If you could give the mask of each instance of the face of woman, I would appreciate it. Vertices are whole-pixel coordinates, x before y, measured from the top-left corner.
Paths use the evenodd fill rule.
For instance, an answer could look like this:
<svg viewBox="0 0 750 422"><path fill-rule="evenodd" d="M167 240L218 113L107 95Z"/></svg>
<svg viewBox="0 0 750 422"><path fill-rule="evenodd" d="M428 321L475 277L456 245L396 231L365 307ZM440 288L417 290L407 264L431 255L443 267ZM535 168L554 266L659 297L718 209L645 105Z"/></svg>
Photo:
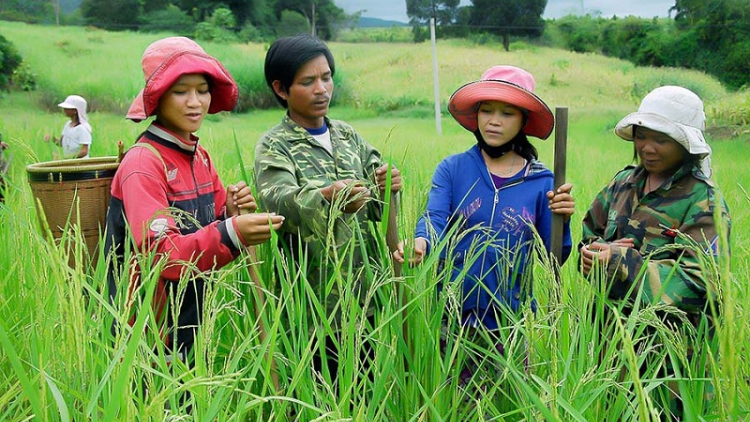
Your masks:
<svg viewBox="0 0 750 422"><path fill-rule="evenodd" d="M642 127L636 126L634 133L634 145L640 161L649 173L664 177L670 177L681 166L688 153L680 144L666 134Z"/></svg>
<svg viewBox="0 0 750 422"><path fill-rule="evenodd" d="M206 115L211 103L211 96L209 83L203 74L188 74L180 77L160 99L157 111L157 120L167 129L186 140L190 140L190 135L199 129Z"/></svg>
<svg viewBox="0 0 750 422"><path fill-rule="evenodd" d="M512 105L498 101L481 101L477 114L478 122L478 127L483 138L488 145L493 146L500 146L512 140L519 132L522 128L524 119L522 111L518 108Z"/></svg>

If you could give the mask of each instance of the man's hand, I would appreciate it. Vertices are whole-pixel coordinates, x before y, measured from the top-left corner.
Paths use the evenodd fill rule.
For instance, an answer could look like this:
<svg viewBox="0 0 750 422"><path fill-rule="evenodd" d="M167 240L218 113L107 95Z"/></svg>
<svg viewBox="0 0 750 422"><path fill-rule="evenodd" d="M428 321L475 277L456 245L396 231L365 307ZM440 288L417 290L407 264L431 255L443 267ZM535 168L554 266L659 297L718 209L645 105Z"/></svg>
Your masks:
<svg viewBox="0 0 750 422"><path fill-rule="evenodd" d="M321 193L329 203L343 206L344 213L356 213L363 207L370 198L370 193L368 188L358 181L350 179L334 181L332 184L321 189Z"/></svg>
<svg viewBox="0 0 750 422"><path fill-rule="evenodd" d="M389 164L385 164L378 168L375 173L376 179L376 183L382 193L386 189L386 185L388 174L388 170ZM390 164L391 172L391 192L399 192L402 187L402 181L400 171L394 166Z"/></svg>

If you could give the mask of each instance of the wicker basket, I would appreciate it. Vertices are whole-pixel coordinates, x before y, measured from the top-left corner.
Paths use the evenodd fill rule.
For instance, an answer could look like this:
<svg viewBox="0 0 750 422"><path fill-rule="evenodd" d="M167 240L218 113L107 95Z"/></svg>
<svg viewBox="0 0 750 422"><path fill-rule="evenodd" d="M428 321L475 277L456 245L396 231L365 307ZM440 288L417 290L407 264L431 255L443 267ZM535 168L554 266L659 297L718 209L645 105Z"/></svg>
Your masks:
<svg viewBox="0 0 750 422"><path fill-rule="evenodd" d="M37 210L43 231L48 227L55 239L60 239L69 228L69 224L76 224L85 240L89 256L95 265L99 237L105 226L107 210L110 198L110 184L119 165L119 157L99 157L95 158L74 159L45 162L30 165L26 167L31 188L35 203L42 206ZM71 253L71 265L75 264Z"/></svg>

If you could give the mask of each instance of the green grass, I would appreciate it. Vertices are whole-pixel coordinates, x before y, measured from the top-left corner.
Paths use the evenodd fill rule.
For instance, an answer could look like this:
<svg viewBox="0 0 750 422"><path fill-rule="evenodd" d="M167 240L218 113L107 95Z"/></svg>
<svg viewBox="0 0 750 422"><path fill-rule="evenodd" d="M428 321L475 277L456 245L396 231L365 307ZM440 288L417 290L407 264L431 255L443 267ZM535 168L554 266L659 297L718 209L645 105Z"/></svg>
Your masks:
<svg viewBox="0 0 750 422"><path fill-rule="evenodd" d="M658 356L685 354L686 339L670 335L649 308L639 309L617 325L599 326L591 321L616 311L602 308L601 289L579 276L573 261L562 267L559 283L545 261L536 266L535 288L541 309L535 314L526 311L502 333L507 348L504 357L487 346L488 339L458 328L455 307L458 292L449 286L438 298L435 282L440 279L435 254L418 268L405 269L404 279L391 277L385 248L371 272L371 298L380 304L373 332L359 329L364 319L351 297L341 303L347 308L341 373L337 381L311 373L311 344L321 334L304 321L325 318L306 289L305 275L288 266L271 245L261 246L259 269L267 305L257 314L258 295L242 259L214 275L194 369L167 365L165 352L150 349L154 328L147 311L132 330L112 340L109 333L111 319L126 320L123 310L107 304L103 262L91 270L70 270L64 250L44 241L25 174L25 165L52 159L54 148L43 141L44 133L58 134L65 120L55 104L74 91L92 98L93 156L115 155L118 139L130 145L147 125L125 121L123 112L142 84L139 62L143 48L159 36L75 28L38 27L0 21L0 32L14 43L43 83L39 92L13 92L0 98L0 130L13 155L6 204L0 207L0 415L0 420L80 421L183 420L163 409L175 409L183 392L190 391L194 420L243 421L281 420L292 413L304 421L319 420L393 421L518 420L598 421L607 420L655 420L655 397L665 380L658 374ZM632 157L632 146L611 133L618 119L636 108L640 96L661 82L689 85L704 96L711 126L742 124L743 94L728 94L716 81L700 73L671 69L637 68L623 61L540 47L505 52L495 46L473 46L457 41L442 41L438 47L442 108L453 90L480 75L488 66L505 62L522 66L536 75L538 94L552 106L570 107L566 178L575 185L574 241L580 237L580 219L597 192ZM433 119L431 52L428 44L332 44L344 93L330 115L348 121L403 172L405 183L399 219L401 236L408 240L424 206L435 166L445 156L467 149L475 141L448 116L442 116L443 135L437 136ZM696 363L675 378L689 405L689 420L750 420L750 368L745 357L750 349L748 241L750 171L745 160L750 133L741 125L732 137L713 140L715 177L733 213L733 257L722 265L723 322L711 347L701 348L698 357L708 362L709 373ZM281 119L281 109L211 116L198 132L226 184L245 177L241 163L252 163L255 145L261 134ZM206 50L220 57L231 71L256 80L266 45L205 45ZM459 369L472 360L486 373L465 391L456 383ZM357 353L366 340L374 344L375 362L365 374ZM642 350L634 347L649 326L666 346L645 342ZM544 162L552 165L552 142L535 141ZM442 320L449 321L446 352L439 353ZM704 403L702 392L712 380L716 399ZM269 376L274 368L281 379L279 391ZM266 342L259 339L259 320L267 330ZM68 239L82 253L80 236ZM153 285L154 273L147 275L145 285ZM139 296L148 304L148 287ZM396 299L405 288L406 303Z"/></svg>

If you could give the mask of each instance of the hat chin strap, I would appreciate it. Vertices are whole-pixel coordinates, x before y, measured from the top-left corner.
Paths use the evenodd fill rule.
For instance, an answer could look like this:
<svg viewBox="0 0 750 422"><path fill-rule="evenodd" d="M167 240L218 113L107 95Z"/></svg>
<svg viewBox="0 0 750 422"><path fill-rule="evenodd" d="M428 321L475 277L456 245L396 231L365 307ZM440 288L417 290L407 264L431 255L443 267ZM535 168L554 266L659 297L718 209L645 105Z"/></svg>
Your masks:
<svg viewBox="0 0 750 422"><path fill-rule="evenodd" d="M490 157L494 159L501 157L514 149L516 142L516 137L503 145L497 146L488 145L481 135L478 129L474 134L475 134L479 148L483 151Z"/></svg>

